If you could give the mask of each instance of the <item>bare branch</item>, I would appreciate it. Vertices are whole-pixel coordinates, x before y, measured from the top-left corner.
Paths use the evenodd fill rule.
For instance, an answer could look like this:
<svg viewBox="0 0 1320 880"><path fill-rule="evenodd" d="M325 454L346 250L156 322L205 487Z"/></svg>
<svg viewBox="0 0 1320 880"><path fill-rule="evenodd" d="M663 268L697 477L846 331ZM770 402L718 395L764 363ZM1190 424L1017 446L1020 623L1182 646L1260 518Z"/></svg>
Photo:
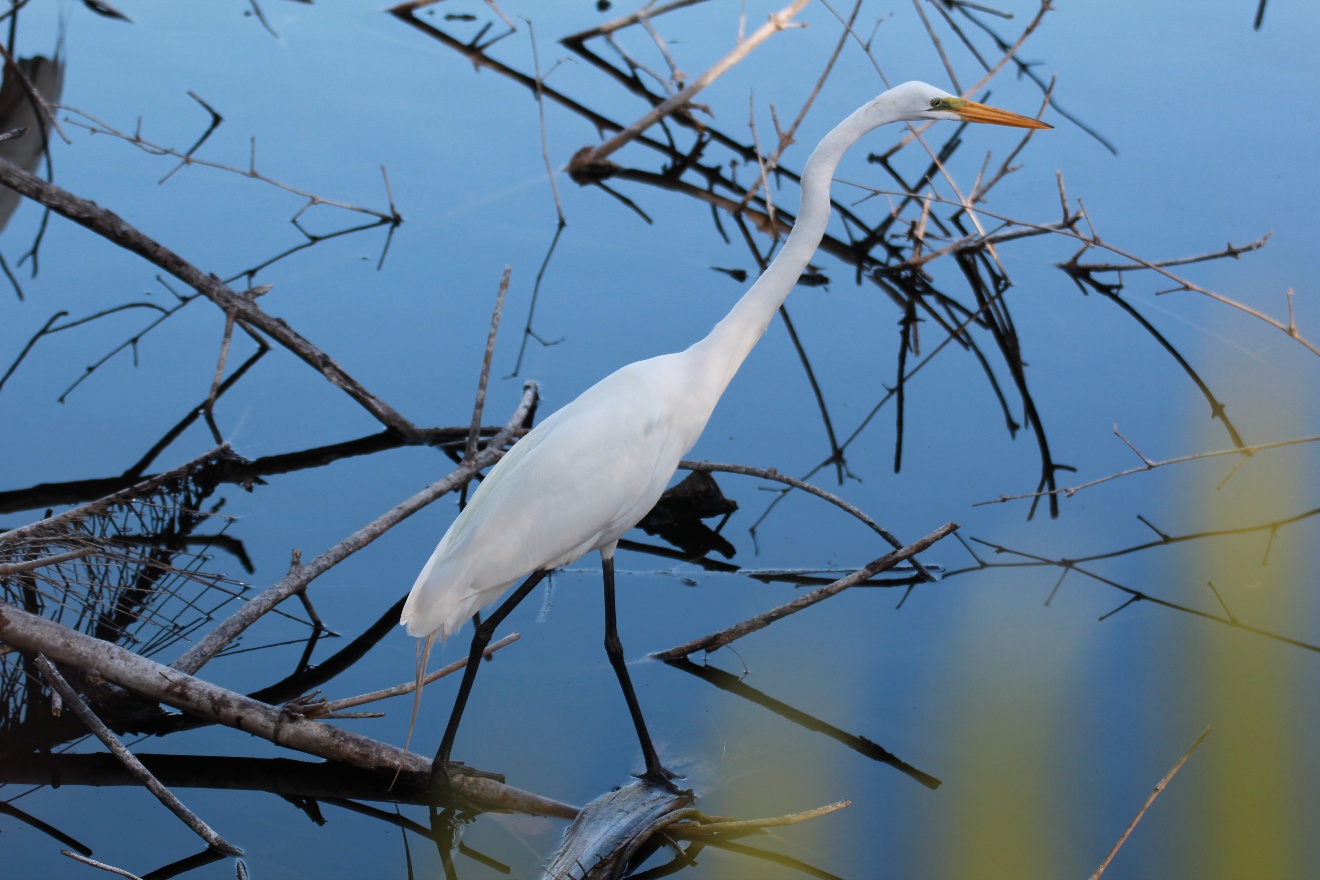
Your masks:
<svg viewBox="0 0 1320 880"><path fill-rule="evenodd" d="M473 413L465 451L465 457L473 457L477 452L490 368L505 300L509 284L511 271L510 267L506 266L499 284L496 301L492 314Z"/></svg>
<svg viewBox="0 0 1320 880"><path fill-rule="evenodd" d="M383 424L406 437L416 437L419 429L350 376L327 354L297 333L284 320L268 315L251 300L240 295L214 276L203 272L172 251L148 237L110 211L30 174L0 158L0 183L41 204L153 263L199 292L225 311L231 313L274 339L347 393Z"/></svg>
<svg viewBox="0 0 1320 880"><path fill-rule="evenodd" d="M796 0L788 6L771 15L766 23L687 87L661 103L632 125L620 132L604 144L594 148L586 148L575 155L569 166L570 172L584 172L593 165L603 162L610 155L634 139L659 120L688 105L694 97L773 35L787 28L792 18L806 6L808 0Z"/></svg>
<svg viewBox="0 0 1320 880"><path fill-rule="evenodd" d="M319 717L348 708L414 692L418 684L414 679L395 686L361 695L313 705L310 711L300 712L306 717ZM463 657L426 676L421 683L424 686L465 668L468 661L467 657ZM515 632L508 635L487 646L483 653L483 658L489 657L499 650L520 639L520 634Z"/></svg>
<svg viewBox="0 0 1320 880"><path fill-rule="evenodd" d="M72 551L17 563L0 563L0 577L5 577L51 565L55 565L65 562L83 558L95 552L92 547Z"/></svg>
<svg viewBox="0 0 1320 880"><path fill-rule="evenodd" d="M35 664L50 687L59 693L66 704L79 719L153 795L211 847L231 855L240 855L242 850L226 841L183 804L148 771L101 721L82 700L80 696L64 679L52 663L41 653L37 653L34 659Z"/></svg>
<svg viewBox="0 0 1320 880"><path fill-rule="evenodd" d="M132 880L143 880L139 876L128 871L90 858L86 856L67 850L60 850L61 854L88 865ZM94 0L96 4L101 4L103 0ZM90 4L93 0L87 0Z"/></svg>
<svg viewBox="0 0 1320 880"><path fill-rule="evenodd" d="M994 499L977 502L972 506L981 506L1017 500L1036 498L1055 494L1070 497L1088 488L1120 478L1170 465L1224 456L1239 456L1244 460L1257 452L1320 441L1320 436L1314 436L1191 454L1160 460L1151 460L1134 447L1115 428L1115 434L1132 448L1143 461L1143 465L1107 475L1078 485L1041 492L1024 493L1015 495L1002 495Z"/></svg>
<svg viewBox="0 0 1320 880"><path fill-rule="evenodd" d="M0 601L0 640L28 654L42 653L63 666L96 673L109 682L202 719L232 727L289 748L383 774L387 778L400 769L418 779L429 776L432 764L427 758L324 723L303 719L280 709L174 670L113 644L83 634ZM449 776L457 794L478 803L545 815L572 817L576 812L571 806L508 786L487 777L467 775L455 767Z"/></svg>
<svg viewBox="0 0 1320 880"><path fill-rule="evenodd" d="M686 657L699 650L709 653L743 636L761 629L782 618L815 604L873 576L922 551L958 528L956 523L948 523L926 536L901 550L895 551L875 560L856 572L760 615L705 637L650 655L661 660L674 660Z"/></svg>
<svg viewBox="0 0 1320 880"><path fill-rule="evenodd" d="M173 669L190 673L195 672L222 650L265 613L287 598L304 590L311 581L383 534L391 527L443 495L464 485L481 469L492 464L503 455L505 446L518 432L536 399L537 385L527 382L519 405L505 427L476 456L466 459L448 475L390 510L321 554L307 564L295 566L283 579L252 598L239 611L223 622L172 664Z"/></svg>
<svg viewBox="0 0 1320 880"><path fill-rule="evenodd" d="M1090 878L1090 880L1099 880L1111 861L1133 831L1155 799L1160 794L1191 755L1200 745L1210 733L1212 728L1207 726L1174 766L1156 785L1152 792L1114 846Z"/></svg>

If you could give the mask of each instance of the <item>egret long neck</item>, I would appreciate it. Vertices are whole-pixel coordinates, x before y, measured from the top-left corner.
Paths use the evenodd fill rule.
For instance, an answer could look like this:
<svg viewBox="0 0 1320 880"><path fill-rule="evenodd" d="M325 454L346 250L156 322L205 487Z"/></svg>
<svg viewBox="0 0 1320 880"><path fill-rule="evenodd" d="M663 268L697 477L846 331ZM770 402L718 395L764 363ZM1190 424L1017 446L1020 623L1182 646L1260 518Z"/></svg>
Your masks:
<svg viewBox="0 0 1320 880"><path fill-rule="evenodd" d="M831 213L830 184L841 157L869 128L862 123L860 109L827 134L808 159L801 181L801 203L797 219L778 255L745 294L707 336L689 348L688 352L696 358L701 372L701 393L713 395L709 402L711 409L739 367L761 336L797 282L823 237Z"/></svg>

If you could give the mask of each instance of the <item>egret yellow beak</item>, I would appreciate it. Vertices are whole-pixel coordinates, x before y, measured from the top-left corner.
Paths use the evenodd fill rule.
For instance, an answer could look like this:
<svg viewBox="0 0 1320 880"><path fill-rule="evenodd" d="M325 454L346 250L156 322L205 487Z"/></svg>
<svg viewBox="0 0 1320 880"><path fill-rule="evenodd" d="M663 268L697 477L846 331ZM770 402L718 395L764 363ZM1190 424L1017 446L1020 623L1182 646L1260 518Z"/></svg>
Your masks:
<svg viewBox="0 0 1320 880"><path fill-rule="evenodd" d="M974 101L961 99L945 100L945 108L955 113L965 122L986 123L1007 126L1034 129L1052 129L1052 126L1035 119L982 104Z"/></svg>

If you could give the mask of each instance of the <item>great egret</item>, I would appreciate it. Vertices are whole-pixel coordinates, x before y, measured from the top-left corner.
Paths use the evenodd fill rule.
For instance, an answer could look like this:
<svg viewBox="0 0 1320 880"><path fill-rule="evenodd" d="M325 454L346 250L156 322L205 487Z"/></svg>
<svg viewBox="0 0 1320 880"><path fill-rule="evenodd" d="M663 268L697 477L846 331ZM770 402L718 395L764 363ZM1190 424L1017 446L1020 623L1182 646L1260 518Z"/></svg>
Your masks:
<svg viewBox="0 0 1320 880"><path fill-rule="evenodd" d="M464 677L435 761L435 773L444 772L482 653L496 627L548 572L597 549L604 565L605 649L624 693L645 760L644 778L664 785L671 776L657 758L626 669L616 623L613 562L617 541L651 509L672 477L681 458L697 441L724 389L797 282L825 232L830 213L830 183L841 157L860 137L879 126L898 121L960 120L1036 129L1052 127L1036 120L957 97L925 83L909 82L886 91L857 110L825 136L808 159L801 180L801 206L796 223L775 260L708 335L685 350L629 364L598 382L521 438L493 468L441 540L413 586L400 618L410 635L425 638L417 673L420 678L435 638L446 639L482 609L494 603L519 579L527 577L514 593L475 629Z"/></svg>

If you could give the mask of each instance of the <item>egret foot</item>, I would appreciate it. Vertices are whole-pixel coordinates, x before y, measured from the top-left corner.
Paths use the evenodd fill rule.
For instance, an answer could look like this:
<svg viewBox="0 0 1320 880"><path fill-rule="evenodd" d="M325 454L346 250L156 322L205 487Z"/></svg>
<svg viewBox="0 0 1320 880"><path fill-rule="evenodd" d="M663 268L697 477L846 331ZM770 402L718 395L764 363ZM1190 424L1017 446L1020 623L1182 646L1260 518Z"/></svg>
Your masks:
<svg viewBox="0 0 1320 880"><path fill-rule="evenodd" d="M668 770L656 761L642 773L634 774L634 778L640 779L665 790L675 794L683 793L685 790L679 787L673 780L686 778L681 775Z"/></svg>
<svg viewBox="0 0 1320 880"><path fill-rule="evenodd" d="M433 761L427 787L433 803L444 805L451 805L457 803L457 795L452 780L451 775L457 768L463 766L447 761Z"/></svg>

